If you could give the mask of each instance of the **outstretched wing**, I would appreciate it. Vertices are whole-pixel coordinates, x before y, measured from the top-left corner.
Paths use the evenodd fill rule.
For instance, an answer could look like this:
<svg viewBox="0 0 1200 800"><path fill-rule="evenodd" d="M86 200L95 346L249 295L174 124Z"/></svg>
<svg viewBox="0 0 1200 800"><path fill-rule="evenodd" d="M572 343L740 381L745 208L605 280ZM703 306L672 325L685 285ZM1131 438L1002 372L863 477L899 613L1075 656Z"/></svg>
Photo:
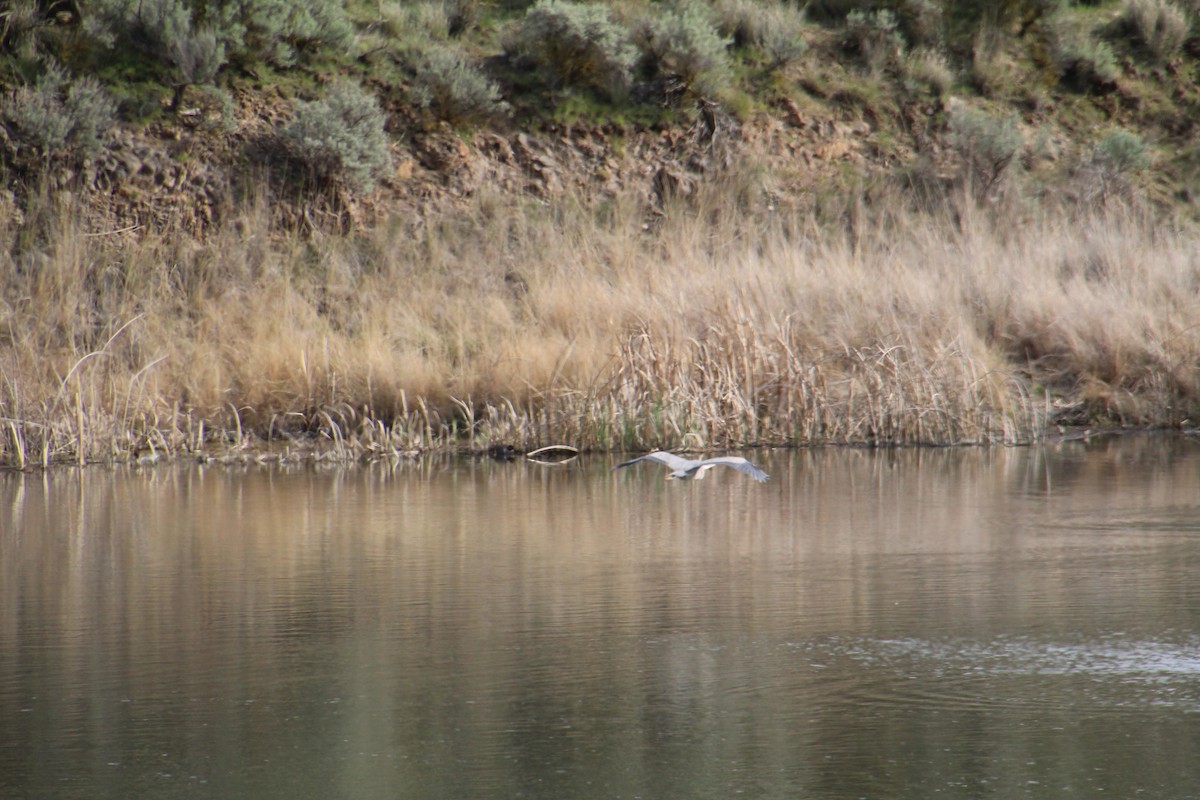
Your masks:
<svg viewBox="0 0 1200 800"><path fill-rule="evenodd" d="M697 463L665 451L656 451L624 462L617 465L614 469L618 469L642 461L651 461L662 464L674 470L678 470L685 469L692 466Z"/></svg>
<svg viewBox="0 0 1200 800"><path fill-rule="evenodd" d="M760 482L767 481L769 477L767 473L744 458L736 456L722 456L707 459L700 463L712 465L723 465L732 467L748 475Z"/></svg>

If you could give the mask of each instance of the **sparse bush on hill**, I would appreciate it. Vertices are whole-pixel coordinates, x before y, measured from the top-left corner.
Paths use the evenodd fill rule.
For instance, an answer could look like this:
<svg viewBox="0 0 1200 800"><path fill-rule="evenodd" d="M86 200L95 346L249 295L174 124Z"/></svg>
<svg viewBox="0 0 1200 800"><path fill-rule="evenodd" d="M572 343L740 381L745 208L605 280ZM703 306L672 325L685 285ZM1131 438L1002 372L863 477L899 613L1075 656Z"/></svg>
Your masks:
<svg viewBox="0 0 1200 800"><path fill-rule="evenodd" d="M1079 173L1083 198L1087 203L1098 202L1103 204L1113 197L1128 197L1131 191L1129 180L1131 176L1149 166L1151 160L1148 147L1142 136L1122 128L1113 128L1098 138L1080 168Z"/></svg>
<svg viewBox="0 0 1200 800"><path fill-rule="evenodd" d="M98 39L113 47L133 46L164 62L181 68L215 73L212 63L216 57L231 56L242 62L262 61L285 67L295 65L302 54L321 47L348 49L354 41L354 30L340 0L212 0L196 3L179 0L97 0L89 8L88 25Z"/></svg>
<svg viewBox="0 0 1200 800"><path fill-rule="evenodd" d="M129 21L131 30L137 33L139 43L157 59L172 67L173 73L169 79L175 90L172 107L177 107L183 92L188 86L208 84L214 80L219 70L226 62L226 39L229 35L228 26L219 26L214 22L196 23L190 5L180 0L147 0L138 6L133 17Z"/></svg>
<svg viewBox="0 0 1200 800"><path fill-rule="evenodd" d="M768 68L778 69L799 59L808 50L808 43L804 37L805 17L803 9L788 2L766 4L753 0L716 0L713 7L719 33L724 37L731 39L734 46L758 48L768 58Z"/></svg>
<svg viewBox="0 0 1200 800"><path fill-rule="evenodd" d="M865 12L855 10L846 15L845 41L848 47L858 54L871 73L877 73L889 64L897 62L904 48L904 40L898 29L898 24L895 14L888 10Z"/></svg>
<svg viewBox="0 0 1200 800"><path fill-rule="evenodd" d="M1052 56L1063 79L1068 85L1079 90L1087 90L1112 84L1118 74L1118 66L1114 51L1108 43L1097 38L1091 30L1079 27L1060 18L1053 21L1048 27L1051 42Z"/></svg>
<svg viewBox="0 0 1200 800"><path fill-rule="evenodd" d="M43 15L34 2L6 3L0 9L0 52L12 53L24 59L31 59L35 57L40 45L39 34L46 26Z"/></svg>
<svg viewBox="0 0 1200 800"><path fill-rule="evenodd" d="M694 0L686 0L645 21L638 39L645 57L658 73L672 75L685 86L705 97L714 97L729 82L729 69L727 49L732 40L721 35L714 23L711 9Z"/></svg>
<svg viewBox="0 0 1200 800"><path fill-rule="evenodd" d="M899 30L911 47L939 47L944 41L944 5L936 0L905 0L896 10Z"/></svg>
<svg viewBox="0 0 1200 800"><path fill-rule="evenodd" d="M457 37L478 24L480 16L480 0L445 0L444 7L447 24L447 33L452 38Z"/></svg>
<svg viewBox="0 0 1200 800"><path fill-rule="evenodd" d="M1015 115L1001 117L973 107L959 105L952 108L948 115L950 140L962 159L964 177L978 198L982 200L988 199L998 187L1025 143L1024 136L1018 126Z"/></svg>
<svg viewBox="0 0 1200 800"><path fill-rule="evenodd" d="M233 12L234 19L245 31L242 41L244 57L263 60L285 67L295 65L303 54L322 48L345 51L352 47L354 40L354 30L343 3L338 0L220 0L212 5L224 15Z"/></svg>
<svg viewBox="0 0 1200 800"><path fill-rule="evenodd" d="M115 121L116 104L97 80L87 77L68 82L66 71L52 63L35 84L14 90L7 95L0 116L12 137L32 147L44 157L67 155L85 159L94 155L103 144L103 136Z"/></svg>
<svg viewBox="0 0 1200 800"><path fill-rule="evenodd" d="M385 118L375 97L357 84L346 82L329 88L325 99L307 102L297 101L295 117L285 130L285 136L296 145L300 154L318 179L326 182L342 180L355 189L370 190L391 165L388 139L384 129Z"/></svg>
<svg viewBox="0 0 1200 800"><path fill-rule="evenodd" d="M558 84L590 87L613 94L621 93L628 85L637 54L626 31L612 20L606 7L592 3L576 3L565 0L541 0L528 10L516 35L516 46L523 54L528 56Z"/></svg>
<svg viewBox="0 0 1200 800"><path fill-rule="evenodd" d="M955 75L953 70L944 54L931 48L921 48L910 52L904 63L904 71L909 81L925 85L936 95L943 95L949 92L954 83Z"/></svg>
<svg viewBox="0 0 1200 800"><path fill-rule="evenodd" d="M432 111L438 118L454 124L482 121L504 112L508 106L500 99L499 90L480 72L455 51L442 47L434 47L427 52L415 76L414 96L419 105Z"/></svg>
<svg viewBox="0 0 1200 800"><path fill-rule="evenodd" d="M1150 53L1156 60L1166 60L1177 54L1190 34L1190 24L1185 12L1168 0L1126 0L1121 13L1121 20L1124 26Z"/></svg>

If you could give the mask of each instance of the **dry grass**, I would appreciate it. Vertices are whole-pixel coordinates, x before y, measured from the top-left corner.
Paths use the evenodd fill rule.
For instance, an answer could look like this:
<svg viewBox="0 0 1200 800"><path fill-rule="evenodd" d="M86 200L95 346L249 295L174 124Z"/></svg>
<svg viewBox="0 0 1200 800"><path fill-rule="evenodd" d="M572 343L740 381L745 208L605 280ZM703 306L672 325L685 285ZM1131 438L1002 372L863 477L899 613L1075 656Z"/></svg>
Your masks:
<svg viewBox="0 0 1200 800"><path fill-rule="evenodd" d="M175 233L91 232L76 209L47 203L23 222L0 222L0 462L19 467L194 454L225 458L262 457L264 439L272 459L382 457L459 445L480 448L503 442L527 449L559 441L590 449L861 443L1025 442L1038 438L1050 415L1070 421L1179 426L1200 411L1200 263L1197 232L1118 212L1081 220L1059 213L1019 219L957 203L955 213L919 215L886 193L822 218L747 208L745 186L730 182L683 201L649 230L639 206L629 198L590 204L570 198L552 206L485 195L467 210L419 222L404 220L348 236L309 239L273 233L260 206L203 242Z"/></svg>

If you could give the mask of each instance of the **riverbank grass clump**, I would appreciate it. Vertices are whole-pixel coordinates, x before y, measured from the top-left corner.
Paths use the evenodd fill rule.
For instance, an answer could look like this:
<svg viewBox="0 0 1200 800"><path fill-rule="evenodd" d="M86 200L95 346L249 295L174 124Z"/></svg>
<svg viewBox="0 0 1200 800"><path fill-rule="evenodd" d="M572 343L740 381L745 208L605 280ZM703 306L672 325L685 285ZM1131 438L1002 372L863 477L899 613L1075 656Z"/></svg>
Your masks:
<svg viewBox="0 0 1200 800"><path fill-rule="evenodd" d="M1021 227L962 198L947 211L916 211L896 192L872 190L871 203L849 202L839 211L730 210L746 188L737 181L716 181L669 205L655 228L646 228L644 209L633 196L598 205L573 196L552 204L514 203L484 193L471 205L413 225L403 218L344 236L312 238L272 230L266 209L250 205L235 221L202 240L177 232L117 232L88 229L86 213L66 200L47 200L37 217L0 222L5 283L0 351L0 461L15 466L266 452L294 458L320 452L348 458L383 457L449 447L509 444L521 450L559 442L590 450L853 444L1022 443L1036 441L1050 424L1186 426L1200 414L1200 367L1197 232L1116 206L1091 215L1025 209Z"/></svg>

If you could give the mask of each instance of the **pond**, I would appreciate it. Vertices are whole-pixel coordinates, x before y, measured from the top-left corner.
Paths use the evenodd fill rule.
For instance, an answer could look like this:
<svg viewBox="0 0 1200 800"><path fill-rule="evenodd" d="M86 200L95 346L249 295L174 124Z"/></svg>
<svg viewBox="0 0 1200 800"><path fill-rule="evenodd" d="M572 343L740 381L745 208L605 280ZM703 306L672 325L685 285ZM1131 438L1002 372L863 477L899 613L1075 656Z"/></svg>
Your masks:
<svg viewBox="0 0 1200 800"><path fill-rule="evenodd" d="M761 485L732 470L714 469L703 482L667 482L654 463L613 472L614 458L586 457L561 465L448 458L342 469L175 466L0 475L0 798L929 798L1200 797L1200 440L1147 434L1032 448L746 452L773 476Z"/></svg>

